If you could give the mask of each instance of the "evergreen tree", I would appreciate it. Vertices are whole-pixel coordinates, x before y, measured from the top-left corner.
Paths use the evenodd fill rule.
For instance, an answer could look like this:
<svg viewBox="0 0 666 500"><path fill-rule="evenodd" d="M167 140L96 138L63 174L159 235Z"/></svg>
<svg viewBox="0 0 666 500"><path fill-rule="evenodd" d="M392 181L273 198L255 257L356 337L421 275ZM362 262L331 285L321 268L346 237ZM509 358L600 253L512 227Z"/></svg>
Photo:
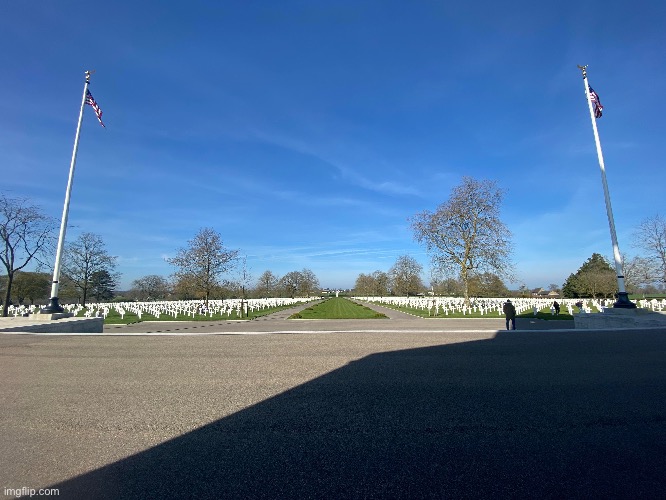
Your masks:
<svg viewBox="0 0 666 500"><path fill-rule="evenodd" d="M90 281L90 292L97 302L110 301L114 296L114 290L117 285L117 281L106 269L92 273Z"/></svg>
<svg viewBox="0 0 666 500"><path fill-rule="evenodd" d="M613 268L607 260L600 254L594 253L578 270L575 274L570 275L562 287L562 296L569 298L590 297L594 298L609 297L614 295L618 291L617 284L617 278Z"/></svg>

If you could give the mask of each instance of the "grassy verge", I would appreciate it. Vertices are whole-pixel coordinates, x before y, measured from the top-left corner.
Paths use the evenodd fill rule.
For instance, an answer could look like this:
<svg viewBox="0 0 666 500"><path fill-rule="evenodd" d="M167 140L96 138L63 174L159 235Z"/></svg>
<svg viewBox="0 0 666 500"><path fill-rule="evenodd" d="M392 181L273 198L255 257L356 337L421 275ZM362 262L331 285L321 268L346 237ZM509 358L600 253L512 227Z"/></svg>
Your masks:
<svg viewBox="0 0 666 500"><path fill-rule="evenodd" d="M526 311L516 316L522 318L534 318L544 320L551 320L555 321L562 320L574 320L573 315L566 313L562 312L558 315L552 315L549 308L545 308L540 311L538 311L536 317L532 311Z"/></svg>
<svg viewBox="0 0 666 500"><path fill-rule="evenodd" d="M344 298L340 297L333 297L309 307L293 315L288 319L375 319L388 318L383 314L375 311L367 307Z"/></svg>
<svg viewBox="0 0 666 500"><path fill-rule="evenodd" d="M105 319L103 324L129 324L150 321L218 321L237 320L241 319L250 320L286 309L294 307L293 305L290 306L276 307L253 311L248 311L249 315L242 318L237 315L235 311L229 316L225 314L203 315L195 315L195 316L180 314L176 317L166 314L161 314L159 318L149 313L144 312L140 319L135 313L126 312L122 318L116 310L111 310ZM84 317L84 312L79 312L79 317Z"/></svg>

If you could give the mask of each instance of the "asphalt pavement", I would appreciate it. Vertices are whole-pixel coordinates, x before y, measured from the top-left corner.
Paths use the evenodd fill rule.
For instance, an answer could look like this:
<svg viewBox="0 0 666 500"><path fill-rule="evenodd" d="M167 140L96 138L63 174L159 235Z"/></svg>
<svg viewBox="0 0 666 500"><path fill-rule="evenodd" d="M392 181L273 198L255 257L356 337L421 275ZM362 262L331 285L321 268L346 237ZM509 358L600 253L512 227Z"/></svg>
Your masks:
<svg viewBox="0 0 666 500"><path fill-rule="evenodd" d="M273 328L260 332L260 321L233 323L227 332L157 336L127 332L116 335L64 336L0 335L0 488L57 489L60 498L645 498L666 498L666 329L614 331L533 330L501 331L503 318L472 328L460 329L403 317L335 327L332 323L299 321L304 327L275 328L276 319L263 321Z"/></svg>

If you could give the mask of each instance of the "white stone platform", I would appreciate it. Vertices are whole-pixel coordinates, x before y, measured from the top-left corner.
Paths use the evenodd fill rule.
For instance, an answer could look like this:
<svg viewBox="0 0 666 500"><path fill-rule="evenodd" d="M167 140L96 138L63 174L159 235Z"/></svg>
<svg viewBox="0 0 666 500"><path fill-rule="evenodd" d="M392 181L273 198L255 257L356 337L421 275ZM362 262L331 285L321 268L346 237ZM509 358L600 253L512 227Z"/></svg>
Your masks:
<svg viewBox="0 0 666 500"><path fill-rule="evenodd" d="M634 309L616 308L604 308L601 313L588 314L584 313L574 315L575 329L602 329L611 328L615 329L630 328L638 328L661 327L666 326L666 312L659 312L638 308Z"/></svg>
<svg viewBox="0 0 666 500"><path fill-rule="evenodd" d="M34 314L29 317L0 317L0 333L102 333L103 331L103 318L90 318L70 317L60 314Z"/></svg>

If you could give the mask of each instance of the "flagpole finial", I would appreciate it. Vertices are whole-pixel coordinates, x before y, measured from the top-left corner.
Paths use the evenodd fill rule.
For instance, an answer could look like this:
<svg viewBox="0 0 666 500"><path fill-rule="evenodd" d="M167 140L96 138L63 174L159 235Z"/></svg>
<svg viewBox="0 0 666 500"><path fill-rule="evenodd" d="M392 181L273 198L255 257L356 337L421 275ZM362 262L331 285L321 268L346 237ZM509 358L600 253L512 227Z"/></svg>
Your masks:
<svg viewBox="0 0 666 500"><path fill-rule="evenodd" d="M577 65L578 69L579 69L582 71L582 75L585 80L586 76L587 78L586 69L588 65L580 66L582 65Z"/></svg>
<svg viewBox="0 0 666 500"><path fill-rule="evenodd" d="M86 79L86 83L90 83L90 78L93 73L95 73L95 70L87 70L89 71L85 71Z"/></svg>

